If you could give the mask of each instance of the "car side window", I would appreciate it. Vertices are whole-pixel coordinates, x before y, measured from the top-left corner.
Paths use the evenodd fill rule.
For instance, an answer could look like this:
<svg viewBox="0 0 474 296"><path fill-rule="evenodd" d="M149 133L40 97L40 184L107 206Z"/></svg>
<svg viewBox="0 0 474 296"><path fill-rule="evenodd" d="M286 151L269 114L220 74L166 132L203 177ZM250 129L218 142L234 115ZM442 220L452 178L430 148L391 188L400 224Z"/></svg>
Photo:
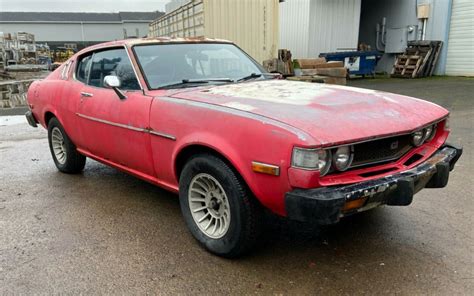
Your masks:
<svg viewBox="0 0 474 296"><path fill-rule="evenodd" d="M92 54L91 54L80 57L76 71L76 79L84 83L87 83L87 81L89 74L89 68L92 57Z"/></svg>
<svg viewBox="0 0 474 296"><path fill-rule="evenodd" d="M138 81L134 72L133 67L127 54L124 48L114 49L95 52L92 58L92 62L88 84L97 87L104 87L103 82L104 78L109 75L117 76L121 82L121 89L128 90L139 90L140 88Z"/></svg>

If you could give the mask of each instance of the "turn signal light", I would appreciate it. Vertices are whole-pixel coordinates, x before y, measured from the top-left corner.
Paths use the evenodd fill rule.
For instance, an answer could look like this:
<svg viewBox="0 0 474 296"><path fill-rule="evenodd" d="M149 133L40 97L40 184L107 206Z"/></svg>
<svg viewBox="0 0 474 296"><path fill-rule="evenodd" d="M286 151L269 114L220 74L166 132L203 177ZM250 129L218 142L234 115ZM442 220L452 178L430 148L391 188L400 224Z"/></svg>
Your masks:
<svg viewBox="0 0 474 296"><path fill-rule="evenodd" d="M262 163L253 161L252 164L252 170L255 172L261 173L278 176L280 173L280 169L278 166Z"/></svg>
<svg viewBox="0 0 474 296"><path fill-rule="evenodd" d="M346 202L343 208L344 213L345 212L360 208L363 206L368 198L366 197L364 198L362 198Z"/></svg>

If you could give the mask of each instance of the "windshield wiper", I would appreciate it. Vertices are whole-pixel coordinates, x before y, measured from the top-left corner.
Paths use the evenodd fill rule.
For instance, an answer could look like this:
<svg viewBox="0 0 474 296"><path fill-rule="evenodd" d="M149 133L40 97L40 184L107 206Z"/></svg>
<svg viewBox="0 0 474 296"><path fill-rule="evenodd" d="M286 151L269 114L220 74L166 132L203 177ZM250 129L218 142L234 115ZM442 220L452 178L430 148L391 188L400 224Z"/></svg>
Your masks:
<svg viewBox="0 0 474 296"><path fill-rule="evenodd" d="M263 74L262 74L253 73L249 75L236 80L234 81L236 82L240 82L256 78L260 78Z"/></svg>
<svg viewBox="0 0 474 296"><path fill-rule="evenodd" d="M190 85L199 84L205 84L211 82L234 82L232 79L228 78L211 78L207 79L184 79L180 82L166 85L159 87L159 89L164 89L176 87L185 87Z"/></svg>

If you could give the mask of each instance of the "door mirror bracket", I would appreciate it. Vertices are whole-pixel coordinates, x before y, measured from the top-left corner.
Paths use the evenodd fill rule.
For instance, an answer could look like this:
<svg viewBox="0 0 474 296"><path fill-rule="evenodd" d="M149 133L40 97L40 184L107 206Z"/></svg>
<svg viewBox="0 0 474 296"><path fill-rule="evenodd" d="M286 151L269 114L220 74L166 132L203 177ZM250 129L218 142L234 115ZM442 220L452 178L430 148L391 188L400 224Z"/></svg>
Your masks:
<svg viewBox="0 0 474 296"><path fill-rule="evenodd" d="M121 100L123 100L127 98L126 95L118 88L121 86L121 82L119 78L119 77L112 75L107 75L109 76L105 76L103 82L104 87L111 89L115 90L114 91Z"/></svg>

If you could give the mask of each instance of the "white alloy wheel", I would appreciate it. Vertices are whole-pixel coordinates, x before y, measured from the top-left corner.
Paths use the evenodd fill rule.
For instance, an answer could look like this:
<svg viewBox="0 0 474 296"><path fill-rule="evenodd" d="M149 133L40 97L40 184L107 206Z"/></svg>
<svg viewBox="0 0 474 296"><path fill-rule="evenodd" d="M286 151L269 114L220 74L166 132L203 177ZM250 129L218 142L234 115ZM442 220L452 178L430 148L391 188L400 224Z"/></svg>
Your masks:
<svg viewBox="0 0 474 296"><path fill-rule="evenodd" d="M190 183L188 194L189 209L196 224L203 233L210 238L217 239L223 237L228 231L231 220L229 201L223 188L219 182L215 178L208 174L204 173L200 173L194 177Z"/></svg>
<svg viewBox="0 0 474 296"><path fill-rule="evenodd" d="M66 147L64 140L64 137L61 131L58 127L54 127L52 130L51 139L52 148L56 159L60 164L65 164L67 156Z"/></svg>

